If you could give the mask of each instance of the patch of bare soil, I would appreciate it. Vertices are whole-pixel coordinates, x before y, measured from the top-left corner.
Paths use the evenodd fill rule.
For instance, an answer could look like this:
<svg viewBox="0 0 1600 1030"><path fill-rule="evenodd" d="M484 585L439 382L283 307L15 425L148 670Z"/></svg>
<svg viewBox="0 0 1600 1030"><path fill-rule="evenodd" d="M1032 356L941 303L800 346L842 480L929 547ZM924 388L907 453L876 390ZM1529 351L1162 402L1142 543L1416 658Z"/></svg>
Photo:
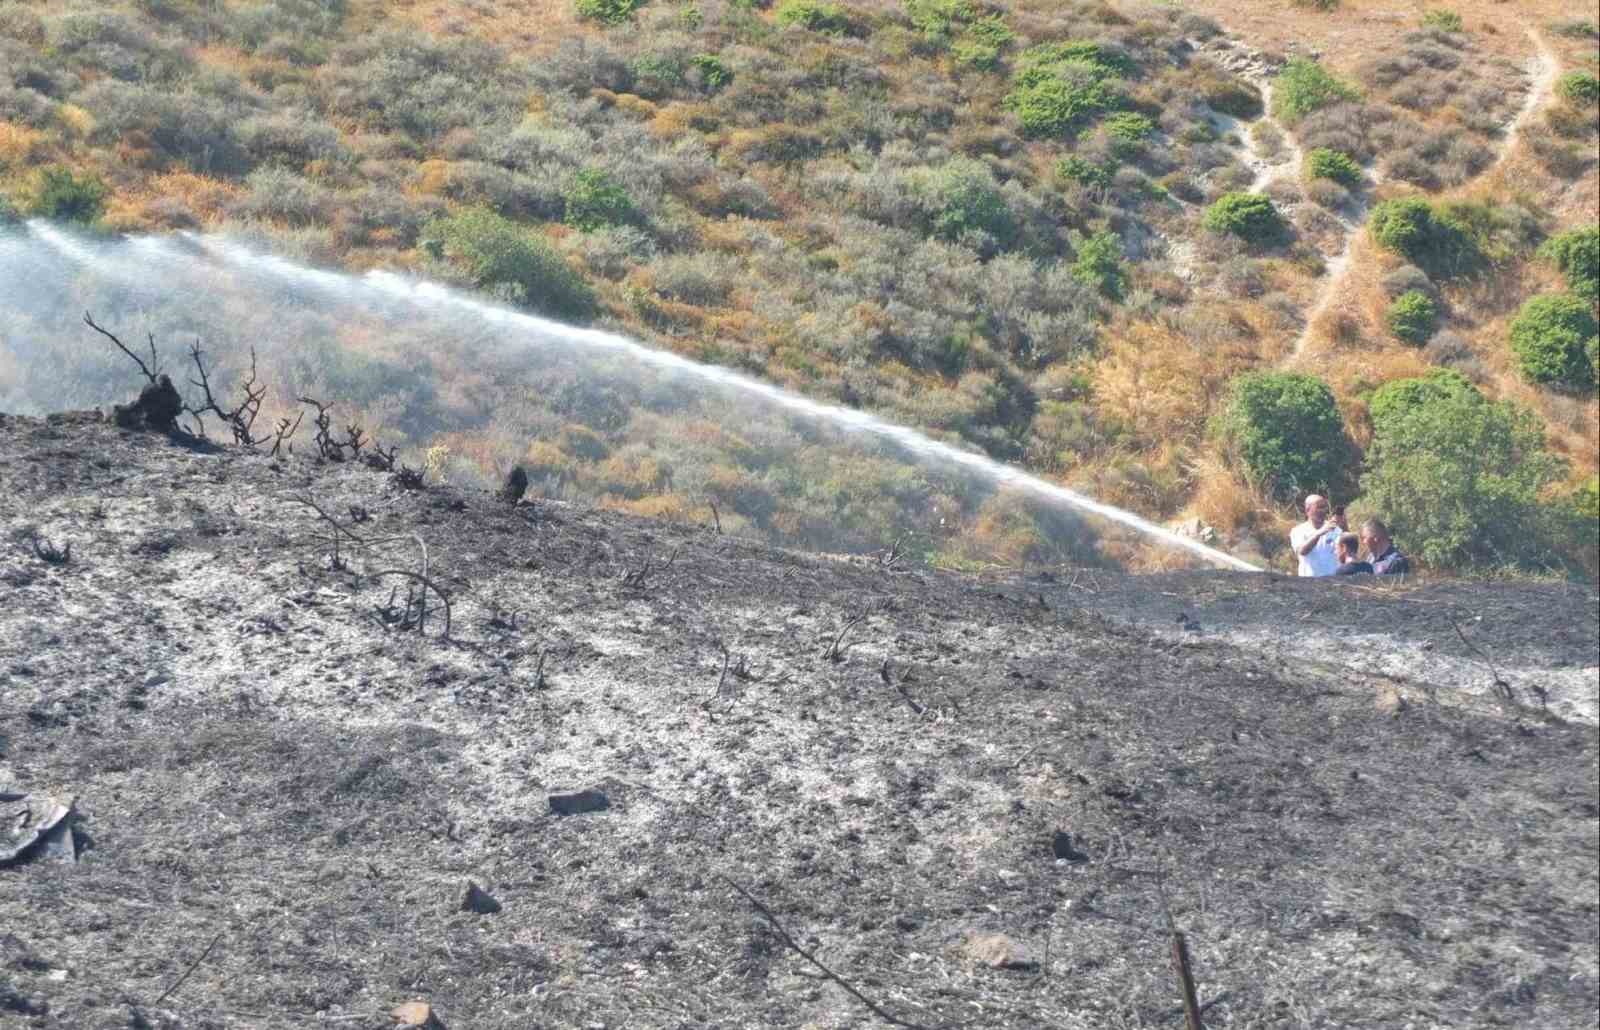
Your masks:
<svg viewBox="0 0 1600 1030"><path fill-rule="evenodd" d="M399 482L362 465L195 447L79 415L0 421L0 798L77 798L77 862L47 856L0 869L0 1025L22 1027L386 1027L400 1004L421 999L449 1027L861 1027L889 1025L1080 1028L1181 1026L1165 913L1186 933L1208 1027L1592 1027L1597 997L1597 734L1523 689L1474 692L1439 669L1485 677L1476 650L1523 670L1593 659L1597 608L1592 589L1495 583L1353 588L1237 574L982 579L785 553L697 528ZM1367 633L1458 660L1381 680L1345 662L1300 653L1302 642ZM435 594L420 634L407 595L423 575L450 598L450 632ZM560 815L551 795L601 791L606 807Z"/></svg>

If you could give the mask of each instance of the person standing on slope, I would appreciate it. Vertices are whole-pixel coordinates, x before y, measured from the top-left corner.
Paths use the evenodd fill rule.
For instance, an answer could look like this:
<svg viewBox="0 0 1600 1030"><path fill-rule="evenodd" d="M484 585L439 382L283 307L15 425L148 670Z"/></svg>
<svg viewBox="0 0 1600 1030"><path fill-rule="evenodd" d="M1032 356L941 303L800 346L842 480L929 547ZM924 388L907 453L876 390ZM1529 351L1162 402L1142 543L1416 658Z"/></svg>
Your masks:
<svg viewBox="0 0 1600 1030"><path fill-rule="evenodd" d="M1321 495L1312 494L1307 496L1304 506L1308 521L1295 526L1290 533L1290 542L1298 558L1298 575L1318 577L1332 575L1340 564L1336 551L1336 542L1342 531L1329 517L1329 501Z"/></svg>

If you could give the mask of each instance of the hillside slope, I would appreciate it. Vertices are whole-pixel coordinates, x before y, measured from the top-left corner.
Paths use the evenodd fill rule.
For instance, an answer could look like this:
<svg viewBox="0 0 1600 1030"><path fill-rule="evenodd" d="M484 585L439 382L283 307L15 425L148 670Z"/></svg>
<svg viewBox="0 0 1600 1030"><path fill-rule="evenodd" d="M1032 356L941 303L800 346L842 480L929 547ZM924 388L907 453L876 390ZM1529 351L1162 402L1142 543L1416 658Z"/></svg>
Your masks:
<svg viewBox="0 0 1600 1030"><path fill-rule="evenodd" d="M1573 490L1594 477L1600 438L1592 386L1525 382L1507 343L1510 319L1529 296L1561 287L1539 241L1596 220L1594 112L1548 87L1552 72L1594 75L1594 33L1559 2L1455 5L1456 24L1365 0L1319 9L1266 1L1168 6L1080 2L670 3L126 2L7 1L0 12L0 203L135 233L196 228L234 234L313 265L411 270L572 320L592 319L673 351L923 428L1161 520L1197 517L1240 553L1280 561L1293 496L1332 478L1343 500L1366 491L1360 450L1373 442L1369 403L1381 385L1446 367L1533 412L1551 454L1565 462L1522 491L1560 513L1524 555L1439 551L1433 564L1592 565L1592 520L1568 518ZM538 490L640 513L673 513L742 495L754 528L781 542L809 542L852 499L846 483L812 487L808 511L774 521L764 497L811 473L753 462L733 443L677 479L665 474L706 427L548 404L512 418L473 368L347 325L327 333L338 358L266 367L276 412L307 392L492 479L517 461L540 471ZM1353 450L1340 468L1274 481L1219 441L1215 427L1239 375L1279 368L1328 382ZM59 318L21 303L0 328L0 394L41 412L117 396ZM1410 194L1465 204L1484 240L1485 270L1456 278L1424 274L1368 240L1365 217L1377 202ZM165 340L203 326L223 383L243 374L250 343L217 297L116 302L100 317ZM1050 534L1000 511L962 519L962 547L927 549L952 564L1048 556ZM1283 232L1256 240L1206 226L1214 203L1239 192L1272 200ZM1438 320L1426 345L1398 341L1385 318L1399 288L1426 293ZM1284 76L1310 56L1343 85L1301 105ZM1311 173L1316 150L1342 154L1356 169L1345 185ZM1369 506L1421 538L1430 527L1380 494ZM934 529L875 520L877 543Z"/></svg>
<svg viewBox="0 0 1600 1030"><path fill-rule="evenodd" d="M92 414L0 419L0 517L7 539L0 618L0 794L78 799L81 860L0 868L0 1022L9 1027L387 1027L395 1005L425 998L450 1027L859 1027L888 1025L798 955L734 885L752 893L793 940L891 1016L913 1024L1030 1028L1172 1027L1179 997L1167 963L1166 910L1187 935L1210 1027L1591 1026L1600 978L1596 915L1597 737L1591 667L1588 724L1557 720L1536 689L1593 660L1600 628L1595 592L1569 585L1504 582L1378 589L1251 575L1081 573L1054 579L981 578L771 550L700 528L549 501L517 504L451 487L410 488L366 466L211 447L119 430ZM436 598L421 633L405 626L407 580L387 570L425 571L450 597L448 639ZM576 816L551 813L550 793L602 789L610 807ZM1375 638L1418 661L1420 680L1374 675ZM492 915L460 910L468 879L500 904Z"/></svg>

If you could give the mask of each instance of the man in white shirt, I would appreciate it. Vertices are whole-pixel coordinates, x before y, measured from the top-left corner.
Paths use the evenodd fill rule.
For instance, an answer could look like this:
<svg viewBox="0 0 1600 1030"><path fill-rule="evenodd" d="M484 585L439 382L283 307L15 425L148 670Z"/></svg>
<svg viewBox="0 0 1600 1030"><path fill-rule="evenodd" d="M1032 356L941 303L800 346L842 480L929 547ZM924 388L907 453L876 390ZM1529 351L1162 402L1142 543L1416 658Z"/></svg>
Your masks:
<svg viewBox="0 0 1600 1030"><path fill-rule="evenodd" d="M1298 575L1303 576L1330 576L1340 566L1335 546L1342 529L1329 518L1329 501L1321 495L1312 494L1307 497L1304 505L1308 520L1296 526L1290 532L1290 542L1298 558Z"/></svg>

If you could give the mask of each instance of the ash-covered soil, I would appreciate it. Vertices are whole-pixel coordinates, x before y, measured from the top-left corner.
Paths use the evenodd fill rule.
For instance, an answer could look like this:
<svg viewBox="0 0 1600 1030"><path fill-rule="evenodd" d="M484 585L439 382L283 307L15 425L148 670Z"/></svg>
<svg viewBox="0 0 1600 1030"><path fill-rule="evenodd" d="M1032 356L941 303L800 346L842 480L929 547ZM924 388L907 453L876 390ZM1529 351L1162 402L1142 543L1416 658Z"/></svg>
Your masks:
<svg viewBox="0 0 1600 1030"><path fill-rule="evenodd" d="M79 862L37 860L0 870L0 1025L39 1027L388 1027L398 1004L425 999L449 1027L865 1027L890 1025L799 954L733 884L760 898L792 940L896 1020L927 1027L1176 1027L1182 1024L1166 919L1186 933L1209 1027L1594 1027L1597 1002L1597 732L1591 718L1597 611L1592 588L1519 583L1319 584L1208 572L1132 578L1066 571L988 580L780 552L695 527L400 484L362 465L181 446L75 415L0 422L0 796L78 798ZM420 541L452 612L431 611L422 635L402 625L408 579L382 570L421 571ZM605 792L608 809L558 816L548 796L585 787ZM492 914L461 909L469 879L500 905ZM72 547L70 561L48 561L38 538Z"/></svg>

